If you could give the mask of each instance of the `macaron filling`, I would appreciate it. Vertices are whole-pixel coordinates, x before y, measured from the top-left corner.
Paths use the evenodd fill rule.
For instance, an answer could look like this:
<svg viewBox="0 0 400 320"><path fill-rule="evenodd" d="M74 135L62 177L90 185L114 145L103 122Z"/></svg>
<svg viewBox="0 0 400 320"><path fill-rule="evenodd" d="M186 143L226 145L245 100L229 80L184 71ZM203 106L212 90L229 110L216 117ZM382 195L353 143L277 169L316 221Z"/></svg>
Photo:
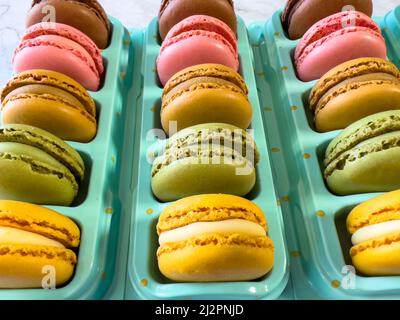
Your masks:
<svg viewBox="0 0 400 320"><path fill-rule="evenodd" d="M14 228L0 226L0 243L3 244L29 245L38 246L44 246L60 248L65 248L65 246L59 242L55 240L51 239L39 234L35 233Z"/></svg>
<svg viewBox="0 0 400 320"><path fill-rule="evenodd" d="M388 221L372 225L367 226L360 229L355 232L352 237L352 244L355 246L360 244L374 239L383 237L388 236L395 233L400 233L400 220L394 220L392 221Z"/></svg>
<svg viewBox="0 0 400 320"><path fill-rule="evenodd" d="M161 233L159 237L159 243L162 245L169 243L185 241L202 235L215 233L222 234L240 234L252 237L266 237L266 230L258 224L253 222L240 219L231 219L229 220L210 222L198 222L175 229Z"/></svg>

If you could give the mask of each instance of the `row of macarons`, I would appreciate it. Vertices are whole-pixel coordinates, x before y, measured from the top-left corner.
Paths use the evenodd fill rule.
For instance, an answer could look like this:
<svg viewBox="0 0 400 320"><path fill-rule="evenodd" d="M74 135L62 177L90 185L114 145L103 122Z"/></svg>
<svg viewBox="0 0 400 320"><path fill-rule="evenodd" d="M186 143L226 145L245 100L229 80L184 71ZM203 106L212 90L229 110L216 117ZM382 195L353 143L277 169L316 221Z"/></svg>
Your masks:
<svg viewBox="0 0 400 320"><path fill-rule="evenodd" d="M0 193L1 197L0 206L0 271L1 277L0 288L42 288L44 266L53 266L56 288L71 280L76 265L81 235L79 226L71 219L42 205L70 206L77 196L85 174L85 164L80 154L64 141L89 142L95 137L97 129L96 104L87 90L95 91L99 89L105 71L101 50L108 46L111 32L111 25L105 12L97 0L85 1L45 0L33 2L27 16L27 29L12 59L15 75L1 91L2 119L3 125L0 129L0 169L2 173L0 181ZM44 22L52 19L48 14L54 12L55 22Z"/></svg>

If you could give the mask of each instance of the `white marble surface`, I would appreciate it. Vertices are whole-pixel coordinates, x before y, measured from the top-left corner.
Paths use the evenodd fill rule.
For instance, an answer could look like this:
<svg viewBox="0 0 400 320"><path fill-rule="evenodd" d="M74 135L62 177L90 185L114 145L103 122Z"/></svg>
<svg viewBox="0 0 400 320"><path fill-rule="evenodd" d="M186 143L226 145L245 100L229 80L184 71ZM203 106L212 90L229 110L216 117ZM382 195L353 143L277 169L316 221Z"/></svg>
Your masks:
<svg viewBox="0 0 400 320"><path fill-rule="evenodd" d="M0 0L0 85L2 86L12 74L11 61L12 52L17 45L20 37L24 30L24 26L25 16L32 2L31 0ZM140 1L130 0L100 0L108 13L122 21L128 28L142 28L146 26L153 17L157 14L161 0L144 0ZM285 4L285 0L235 0L235 4L238 14L244 18L247 23L255 21L265 21L278 9ZM382 15L398 5L400 5L400 0L374 0L374 15Z"/></svg>

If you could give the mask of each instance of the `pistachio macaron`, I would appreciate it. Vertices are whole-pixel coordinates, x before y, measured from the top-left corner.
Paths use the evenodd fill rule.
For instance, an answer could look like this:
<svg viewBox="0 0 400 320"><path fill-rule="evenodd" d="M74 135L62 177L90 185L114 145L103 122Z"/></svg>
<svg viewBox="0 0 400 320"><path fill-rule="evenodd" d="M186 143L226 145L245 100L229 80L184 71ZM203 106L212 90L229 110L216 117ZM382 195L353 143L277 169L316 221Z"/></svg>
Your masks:
<svg viewBox="0 0 400 320"><path fill-rule="evenodd" d="M36 204L69 206L78 194L79 186L84 177L85 165L79 153L59 138L41 129L29 126L16 124L0 127L0 170L1 174L0 185L0 199L24 201Z"/></svg>
<svg viewBox="0 0 400 320"><path fill-rule="evenodd" d="M32 204L6 200L0 200L0 289L43 288L42 282L47 273L54 275L54 285L59 286L67 282L72 277L77 260L76 254L73 250L79 247L80 241L80 231L77 225L70 219L52 210Z"/></svg>
<svg viewBox="0 0 400 320"><path fill-rule="evenodd" d="M172 136L167 142L163 152L154 160L152 172L152 189L156 197L162 201L174 201L189 196L210 193L222 193L243 196L249 193L254 187L256 180L256 171L255 167L259 160L259 154L254 139L245 131L237 127L221 123L203 124L187 128Z"/></svg>
<svg viewBox="0 0 400 320"><path fill-rule="evenodd" d="M211 282L234 281L248 281L257 279L267 274L274 266L274 244L267 234L267 223L263 211L256 205L250 201L236 196L219 194L210 194L185 198L170 205L161 213L157 226L160 246L157 252L159 268L163 275L172 281L183 282Z"/></svg>
<svg viewBox="0 0 400 320"><path fill-rule="evenodd" d="M168 82L163 90L161 117L162 126L166 133L170 135L188 127L205 123L225 123L233 125L245 130L249 127L252 119L252 107L248 98L248 89L242 76L234 70L222 65L216 64L204 64L187 68L173 76Z"/></svg>
<svg viewBox="0 0 400 320"><path fill-rule="evenodd" d="M315 115L315 125L318 132L326 132L345 128L352 123L365 117L376 113L389 110L400 109L400 72L396 66L389 61L377 58L360 58L342 64L328 72L320 79L311 92L309 99L309 104L311 109Z"/></svg>
<svg viewBox="0 0 400 320"><path fill-rule="evenodd" d="M356 122L347 128L336 138L330 143L326 151L325 162L325 177L330 190L339 195L345 195L374 192L383 192L392 191L400 188L400 110L392 110L370 116Z"/></svg>
<svg viewBox="0 0 400 320"><path fill-rule="evenodd" d="M353 209L347 218L347 225L348 231L352 236L352 242L353 246L350 251L351 258L357 271L364 275L371 276L400 276L400 189L377 197L359 205Z"/></svg>
<svg viewBox="0 0 400 320"><path fill-rule="evenodd" d="M97 129L96 112L96 106L94 101L85 88L71 78L60 73L46 70L30 70L18 74L11 79L4 88L1 94L2 112L2 118L3 124L24 124L34 126L47 131L55 135L64 140L83 142L89 142L95 137Z"/></svg>

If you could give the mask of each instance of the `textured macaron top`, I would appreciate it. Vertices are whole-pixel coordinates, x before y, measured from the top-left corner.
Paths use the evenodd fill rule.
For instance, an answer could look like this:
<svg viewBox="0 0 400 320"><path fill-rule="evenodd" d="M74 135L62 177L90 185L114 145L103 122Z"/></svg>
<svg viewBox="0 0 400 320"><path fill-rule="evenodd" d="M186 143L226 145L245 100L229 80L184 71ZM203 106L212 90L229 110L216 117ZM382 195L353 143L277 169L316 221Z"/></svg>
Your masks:
<svg viewBox="0 0 400 320"><path fill-rule="evenodd" d="M383 40L379 26L369 17L363 13L355 11L347 11L334 14L314 24L304 36L296 48L294 57L296 64L300 64L311 51L339 35L361 31L368 32L371 37L377 37Z"/></svg>
<svg viewBox="0 0 400 320"><path fill-rule="evenodd" d="M41 129L25 125L15 124L13 125L7 125L0 128L0 142L10 142L19 143L38 148L50 155L71 171L77 181L82 181L84 176L85 168L84 163L79 153L59 138Z"/></svg>
<svg viewBox="0 0 400 320"><path fill-rule="evenodd" d="M101 5L97 0L66 0L66 1L78 3L86 7L98 16L102 21L106 27L109 32L111 30L111 26L107 15L104 9ZM48 2L50 1L46 0L33 0L32 3L32 8L39 4L44 5Z"/></svg>
<svg viewBox="0 0 400 320"><path fill-rule="evenodd" d="M341 170L345 167L347 163L352 162L369 154L386 150L400 145L400 111L394 110L371 115L354 123L347 128L337 137L330 143L327 149L325 159L325 164L326 168L325 173L326 177L330 176L335 170Z"/></svg>
<svg viewBox="0 0 400 320"><path fill-rule="evenodd" d="M311 109L317 112L323 108L332 98L355 88L364 82L379 81L391 82L396 85L400 85L400 71L394 64L386 60L378 58L359 58L344 63L334 68L324 75L317 83L311 92L309 99L309 105Z"/></svg>
<svg viewBox="0 0 400 320"><path fill-rule="evenodd" d="M350 234L354 234L358 230L364 227L390 221L400 220L400 190L390 192L382 195L372 199L359 205L352 210L347 218L347 227Z"/></svg>
<svg viewBox="0 0 400 320"><path fill-rule="evenodd" d="M42 45L51 46L67 50L71 52L82 60L86 62L91 69L96 75L100 76L104 73L104 68L101 53L94 42L86 35L79 30L65 24L44 22L33 25L26 30L19 46L15 50L13 60L14 61L16 55L23 50L23 49ZM85 52L79 49L84 48ZM61 39L67 39L66 41L62 41Z"/></svg>
<svg viewBox="0 0 400 320"><path fill-rule="evenodd" d="M178 1L176 0L162 0L159 12L159 17L161 17L166 9L173 1ZM226 0L232 7L232 8L234 7L233 0Z"/></svg>
<svg viewBox="0 0 400 320"><path fill-rule="evenodd" d="M160 216L157 226L157 230L159 235L164 232L183 227L196 222L209 222L222 221L232 219L240 219L256 223L263 227L267 232L267 223L264 214L260 208L252 202L240 197L229 195L202 195L185 198L174 203L165 209Z"/></svg>
<svg viewBox="0 0 400 320"><path fill-rule="evenodd" d="M185 91L204 88L217 88L224 87L229 88L242 94L247 97L248 93L248 89L246 83L239 73L228 67L217 64L204 64L187 68L176 74L167 82L163 92L163 108L172 100L181 95Z"/></svg>
<svg viewBox="0 0 400 320"><path fill-rule="evenodd" d="M12 228L34 233L39 234L48 238L59 242L68 248L75 248L79 246L80 240L80 230L76 224L69 218L47 208L27 203L14 201L0 200L0 226Z"/></svg>
<svg viewBox="0 0 400 320"><path fill-rule="evenodd" d="M78 82L67 76L57 72L46 70L29 70L15 75L7 84L1 92L1 102L4 107L8 100L13 99L18 99L19 96L27 94L31 90L24 91L23 87L29 88L33 85L42 85L62 90L76 99L79 103L79 105L71 101L66 101L65 97L53 97L50 93L42 94L46 99L63 99L63 101L72 107L76 108L80 106L84 107L81 112L93 122L96 122L96 107L94 101L85 88L82 87ZM12 94L17 89L17 94ZM37 92L41 90L33 90Z"/></svg>

